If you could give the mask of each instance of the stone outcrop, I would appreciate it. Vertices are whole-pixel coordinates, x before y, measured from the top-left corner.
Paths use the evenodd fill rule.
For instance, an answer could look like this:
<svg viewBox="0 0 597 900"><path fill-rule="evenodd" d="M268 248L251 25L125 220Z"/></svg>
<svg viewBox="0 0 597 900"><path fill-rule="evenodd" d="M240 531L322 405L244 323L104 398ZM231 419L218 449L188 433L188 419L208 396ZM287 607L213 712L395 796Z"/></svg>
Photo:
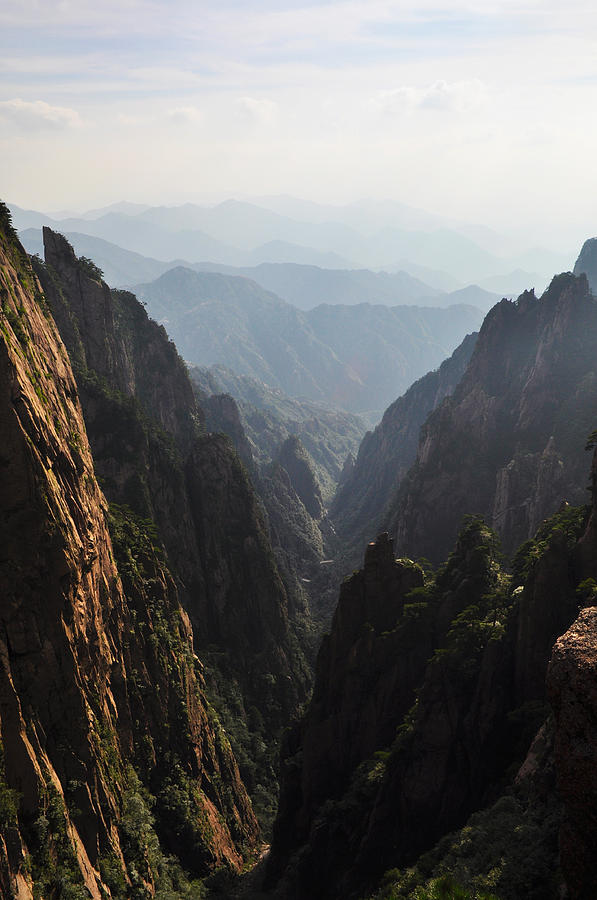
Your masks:
<svg viewBox="0 0 597 900"><path fill-rule="evenodd" d="M589 238L583 245L573 270L575 275L586 275L590 288L593 293L597 293L597 238Z"/></svg>
<svg viewBox="0 0 597 900"><path fill-rule="evenodd" d="M597 457L595 453L592 468L592 513L584 532L574 549L573 559L581 584L576 599L585 607L571 626L555 643L548 671L547 684L555 719L555 758L558 788L564 807L564 818L560 833L560 847L561 863L571 900L587 900L594 895L596 874L597 826L595 807L597 796L597 615L595 582L597 575Z"/></svg>
<svg viewBox="0 0 597 900"><path fill-rule="evenodd" d="M226 434L232 442L237 453L249 473L253 474L255 470L255 463L251 446L243 427L237 403L229 394L215 393L201 397L200 403L206 415L205 424L207 430Z"/></svg>
<svg viewBox="0 0 597 900"><path fill-rule="evenodd" d="M597 607L583 610L569 630L556 642L550 664L548 684L556 721L556 745L555 750L558 788L564 804L565 815L560 834L560 849L562 865L571 900L589 900L595 893L597 838L597 820L595 812L597 797Z"/></svg>

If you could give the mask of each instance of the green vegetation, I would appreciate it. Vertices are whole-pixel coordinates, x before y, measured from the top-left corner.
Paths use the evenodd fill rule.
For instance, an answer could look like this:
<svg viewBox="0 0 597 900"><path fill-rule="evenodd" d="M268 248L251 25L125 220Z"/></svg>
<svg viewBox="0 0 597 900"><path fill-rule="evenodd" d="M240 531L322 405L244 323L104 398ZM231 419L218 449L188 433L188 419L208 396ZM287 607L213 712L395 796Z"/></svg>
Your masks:
<svg viewBox="0 0 597 900"><path fill-rule="evenodd" d="M12 241L17 241L18 237L17 233L12 223L12 216L9 207L2 201L0 201L0 230Z"/></svg>
<svg viewBox="0 0 597 900"><path fill-rule="evenodd" d="M20 305L14 308L9 304L7 300L3 300L2 305L2 312L10 325L13 333L25 351L30 341L29 335L23 323L24 308Z"/></svg>
<svg viewBox="0 0 597 900"><path fill-rule="evenodd" d="M269 839L277 808L279 735L272 735L259 709L255 706L246 707L236 671L228 653L215 647L209 647L202 655L205 667L206 689L211 705L217 710L237 761L242 779L252 800L253 808L262 830L265 839ZM268 679L276 680L270 673L263 673L262 680L266 688Z"/></svg>
<svg viewBox="0 0 597 900"><path fill-rule="evenodd" d="M541 799L525 797L519 792L503 796L492 806L472 816L464 828L443 838L434 849L420 857L415 866L404 870L390 870L385 875L375 900L433 900L440 898L471 900L521 900L556 900L558 893L558 832L561 815L559 805L553 793Z"/></svg>
<svg viewBox="0 0 597 900"><path fill-rule="evenodd" d="M68 816L63 798L48 774L44 793L41 798L40 813L30 825L23 828L23 832L30 855L30 866L33 883L33 896L35 900L51 897L60 900L88 900L88 894L68 828Z"/></svg>
<svg viewBox="0 0 597 900"><path fill-rule="evenodd" d="M123 801L123 812L120 827L120 840L126 867L126 878L117 855L107 854L100 858L99 866L102 879L110 889L113 900L188 900L202 900L207 896L202 882L190 879L175 858L164 854L155 830L155 819L151 811L155 804L155 799L142 785L133 768L129 767L127 771L127 781Z"/></svg>
<svg viewBox="0 0 597 900"><path fill-rule="evenodd" d="M132 660L143 660L143 671L133 667L128 678L129 697L135 724L135 767L144 786L146 806L155 818L155 831L163 845L178 857L186 867L197 873L205 873L213 864L211 845L215 836L206 812L207 804L202 790L210 790L210 798L219 811L224 824L238 841L234 788L223 780L219 771L227 772L231 758L230 746L214 710L209 706L202 690L202 675L182 627L181 612L175 587L153 521L137 516L129 507L110 504L109 523L115 558L129 607L130 627L125 640L126 653ZM201 746L203 775L201 781L197 777L197 729L202 731ZM213 754L209 752L208 743L213 741ZM131 808L140 807L138 797Z"/></svg>
<svg viewBox="0 0 597 900"><path fill-rule="evenodd" d="M93 280L97 281L101 281L103 277L103 271L90 259L84 256L80 256L78 259L78 267L83 273Z"/></svg>
<svg viewBox="0 0 597 900"><path fill-rule="evenodd" d="M17 232L12 223L12 217L9 208L4 202L0 201L0 248L4 250L16 271L18 279L21 285L33 293L34 287L34 281L29 258L19 241Z"/></svg>
<svg viewBox="0 0 597 900"><path fill-rule="evenodd" d="M557 542L563 545L567 552L571 551L585 528L591 508L587 506L575 507L566 505L541 525L534 538L523 543L514 556L512 563L512 588L523 586L534 571L536 566L550 546Z"/></svg>
<svg viewBox="0 0 597 900"><path fill-rule="evenodd" d="M17 824L17 818L20 795L17 791L9 787L6 780L6 776L4 760L4 748L0 741L0 829L4 829Z"/></svg>

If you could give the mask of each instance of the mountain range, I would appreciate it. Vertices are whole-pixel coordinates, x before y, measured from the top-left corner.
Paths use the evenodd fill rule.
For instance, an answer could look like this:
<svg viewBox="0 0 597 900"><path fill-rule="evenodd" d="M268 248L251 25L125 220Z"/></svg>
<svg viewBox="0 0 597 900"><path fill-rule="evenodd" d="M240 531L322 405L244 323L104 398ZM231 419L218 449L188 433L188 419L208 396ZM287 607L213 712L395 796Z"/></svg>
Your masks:
<svg viewBox="0 0 597 900"><path fill-rule="evenodd" d="M587 455L597 442L597 358L596 241L586 242L573 272L556 275L541 297L529 291L493 306L476 334L453 336L454 354L396 392L379 426L365 437L354 460L359 421L316 400L298 400L263 380L219 367L189 371L165 330L129 290L110 290L93 260L77 256L64 236L44 228L44 260L25 254L4 204L0 204L0 599L0 894L6 897L135 900L258 896L281 900L432 900L443 897L467 900L592 900L595 884L597 732L597 452ZM278 382L334 391L368 383L381 396L393 354L410 373L426 348L440 346L460 309L323 304L302 312L246 277L177 268L144 286L152 312L181 321L178 338L206 353L213 345ZM318 472L340 483L328 515ZM324 618L333 583L339 594L331 622ZM363 565L351 564L363 540Z"/></svg>
<svg viewBox="0 0 597 900"><path fill-rule="evenodd" d="M42 213L10 207L17 230L47 225L57 230L87 234L113 242L126 249L163 260L184 259L240 266L257 265L263 262L291 262L337 268L394 268L400 260L400 268L408 270L408 264L443 271L463 284L506 275L520 269L532 274L533 283L526 282L518 288L543 287L552 272L566 265L565 256L540 249L502 255L495 251L502 243L496 235L490 249L477 243L468 235L442 223L425 230L420 225L403 227L404 218L393 219L387 215L371 216L368 227L359 229L358 220L349 224L331 219L303 221L242 201L228 200L210 208L189 204L177 207L136 208L113 206L100 215L54 219Z"/></svg>
<svg viewBox="0 0 597 900"><path fill-rule="evenodd" d="M452 291L443 291L436 289L403 271L392 273L358 269L341 269L288 262L269 262L254 266L237 267L214 263L190 263L182 259L162 261L127 250L103 239L76 232L63 232L78 254L93 259L102 271L106 281L113 287L126 287L155 279L170 269L182 266L196 270L247 277L301 309L310 309L322 303L351 305L364 302L394 305L416 304L434 306L447 306L459 303L469 303L486 311L501 297L474 285ZM30 228L20 232L19 237L29 253L43 254L42 230Z"/></svg>
<svg viewBox="0 0 597 900"><path fill-rule="evenodd" d="M303 312L246 278L199 272L180 267L169 271L149 284L136 285L134 289L156 321L163 323L185 359L198 366L224 365L239 374L253 377L292 396L331 403L349 412L376 414L417 377L444 360L467 332L475 330L483 315L473 307L455 306L447 308L325 305Z"/></svg>

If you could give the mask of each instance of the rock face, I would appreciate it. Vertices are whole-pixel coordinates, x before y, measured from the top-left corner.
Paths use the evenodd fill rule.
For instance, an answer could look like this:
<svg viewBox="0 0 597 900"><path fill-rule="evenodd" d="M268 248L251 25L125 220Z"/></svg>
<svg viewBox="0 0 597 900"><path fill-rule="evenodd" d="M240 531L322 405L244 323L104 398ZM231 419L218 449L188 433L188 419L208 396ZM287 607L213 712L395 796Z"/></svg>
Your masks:
<svg viewBox="0 0 597 900"><path fill-rule="evenodd" d="M142 307L130 293L109 291L92 265L77 260L66 240L46 230L46 264L34 263L45 290L46 301L65 339L74 370L95 466L109 501L114 531L129 522L119 564L134 570L149 551L134 547L144 534L155 551L163 577L154 575L151 566L134 583L129 595L138 599L138 621L175 622L189 637L192 622L196 648L202 658L210 698L216 703L240 758L244 777L266 822L276 784L275 761L278 732L306 694L309 673L289 620L287 595L275 563L262 512L243 467L225 437L205 434L203 411L197 404L184 366L162 328L148 318ZM196 790L188 779L188 752L179 750L180 770L169 748L150 737L154 745L134 767L140 777L146 771L158 808L167 811L157 819L166 848L175 844L181 858L200 841L184 819L177 824L173 809L194 809L195 800L187 807L183 792ZM192 850L193 864L204 873L224 862L240 865L238 842L254 845L258 831L245 794L241 837L224 804L215 807L229 829L228 849L219 837L217 851ZM230 781L234 795L233 758L226 738L216 733L214 752L222 745L220 768L224 798ZM170 713L155 711L161 729L175 714L187 734L176 700ZM159 777L146 761L147 754L158 756L158 746L165 748ZM163 601L157 613L148 612L148 599L159 595L157 584L164 581ZM79 427L64 430L65 439L75 446ZM201 765L202 754L196 755L195 770ZM151 678L151 667L144 661L143 668ZM187 676L180 668L181 685ZM201 747L210 748L206 736ZM155 645L165 645L162 635Z"/></svg>
<svg viewBox="0 0 597 900"><path fill-rule="evenodd" d="M564 804L565 816L560 835L560 847L562 866L569 890L569 896L575 900L587 900L594 896L596 871L597 823L595 812L597 797L597 680L597 607L583 610L572 626L556 643L550 664L548 684L556 721L556 764L558 776L558 788Z"/></svg>
<svg viewBox="0 0 597 900"><path fill-rule="evenodd" d="M319 609L320 585L323 575L320 563L324 558L334 556L338 541L324 513L322 492L316 472L322 474L322 466L317 466L296 435L288 435L289 422L284 423L255 409L250 413L245 404L242 419L236 402L230 395L211 393L218 385L215 371L195 369L191 370L194 387L206 413L206 426L209 430L220 431L229 436L246 467L256 492L262 503L274 556L287 593L290 618L303 634L302 644L314 662L316 633L313 628ZM233 384L243 381L251 393L267 389L265 385L257 385L249 379L236 379L227 370L226 375ZM302 414L309 405L280 396L283 404ZM301 422L307 433L317 432L318 420ZM268 432L264 441L259 440L263 432L254 428L257 419ZM274 453L277 458L272 462L269 453ZM327 435L319 435L324 445ZM351 418L340 414L335 419ZM253 436L249 441L245 428ZM327 453L326 463L332 463ZM267 391L271 395L281 392Z"/></svg>
<svg viewBox="0 0 597 900"><path fill-rule="evenodd" d="M173 571L180 583L181 599L191 618L199 651L209 648L226 657L226 667L236 679L247 704L261 708L268 726L274 734L305 693L305 677L299 652L291 655L287 597L273 559L260 509L241 464L224 436L202 434L205 415L196 402L185 367L162 327L152 321L131 293L110 291L105 284L83 272L69 244L60 236L44 228L46 266L39 268L46 294L74 362L96 465L110 501L128 505L139 515L153 520ZM270 676L273 687L262 684L264 675Z"/></svg>
<svg viewBox="0 0 597 900"><path fill-rule="evenodd" d="M262 468L270 464L277 454L280 447L290 435L296 435L311 457L326 505L331 500L346 457L358 451L359 443L366 430L364 423L359 417L330 406L288 396L281 391L253 378L238 375L221 365L208 368L190 367L191 380L199 391L202 405L204 397L208 398L214 394L227 393L233 396L238 406L243 429L250 444L254 460Z"/></svg>
<svg viewBox="0 0 597 900"><path fill-rule="evenodd" d="M273 463L260 479L260 489L267 511L273 549L285 555L286 563L295 573L297 578L310 574L323 558L324 554L323 536L317 522L312 517L297 494L286 469L278 463Z"/></svg>
<svg viewBox="0 0 597 900"><path fill-rule="evenodd" d="M356 462L342 477L330 511L330 517L343 540L359 546L376 534L384 519L388 505L395 495L402 480L415 461L421 428L430 413L448 396L452 394L468 365L477 337L476 333L466 336L463 342L440 367L417 381L397 400L385 412L382 420L375 430L366 434L360 446Z"/></svg>
<svg viewBox="0 0 597 900"><path fill-rule="evenodd" d="M464 513L481 514L497 530L508 554L533 534L541 521L557 509L564 498L576 505L584 500L585 461L583 447L597 415L597 375L594 362L597 343L597 305L588 288L586 276L558 275L540 300L527 291L514 303L503 300L485 318L470 364L453 395L444 401L423 426L415 464L404 480L389 510L388 526L401 552L438 561L447 553Z"/></svg>
<svg viewBox="0 0 597 900"><path fill-rule="evenodd" d="M578 559L578 540L586 526L586 512L565 507L518 553L512 581L499 570L497 538L480 520L471 518L460 532L455 550L433 579L425 581L418 565L395 559L391 541L383 534L367 550L364 568L344 583L329 638L325 639L319 654L313 698L303 719L290 731L282 751L282 791L269 868L270 883L279 883L279 896L335 898L361 896L372 889L386 869L411 865L445 833L462 826L472 812L496 801L522 763L534 736L546 717L545 674L553 642L573 621L577 608L576 588L585 573Z"/></svg>
<svg viewBox="0 0 597 900"><path fill-rule="evenodd" d="M597 844L597 821L595 816L597 744L596 712L597 708L597 612L595 590L597 574L597 454L594 454L592 469L592 513L583 535L574 549L574 564L582 580L581 601L585 606L567 632L561 635L554 646L547 677L547 687L555 718L555 755L558 789L564 805L564 819L560 832L561 865L572 900L587 900L594 895L596 874L595 855Z"/></svg>
<svg viewBox="0 0 597 900"><path fill-rule="evenodd" d="M597 238L591 238L584 243L574 267L574 275L586 274L591 291L595 293L597 290Z"/></svg>
<svg viewBox="0 0 597 900"><path fill-rule="evenodd" d="M231 440L241 460L249 473L254 473L255 465L252 449L242 424L238 407L234 399L228 394L213 393L201 399L201 406L204 410L206 418L205 423L207 430L226 434Z"/></svg>
<svg viewBox="0 0 597 900"><path fill-rule="evenodd" d="M237 868L242 862L242 845L255 846L259 831L229 745L204 695L202 676L193 653L192 632L167 566L130 512L121 512L115 521L98 486L76 384L65 349L31 265L15 237L3 207L0 241L0 418L2 433L0 496L0 743L0 892L6 896L53 896L60 890L79 897L84 890L98 900L109 889L113 897L153 895L159 877L169 887L168 867L155 835L143 791L155 796L155 827L164 846L199 875L225 863ZM101 323L110 320L99 284L94 315ZM102 356L100 344L88 348L96 360ZM106 357L113 361L118 347L107 345ZM185 802L177 809L172 799L178 791ZM176 422L177 409L162 411Z"/></svg>
<svg viewBox="0 0 597 900"><path fill-rule="evenodd" d="M320 519L324 512L322 497L320 488L314 473L312 463L304 447L296 436L290 436L281 447L278 456L277 461L287 472L294 490L313 519Z"/></svg>

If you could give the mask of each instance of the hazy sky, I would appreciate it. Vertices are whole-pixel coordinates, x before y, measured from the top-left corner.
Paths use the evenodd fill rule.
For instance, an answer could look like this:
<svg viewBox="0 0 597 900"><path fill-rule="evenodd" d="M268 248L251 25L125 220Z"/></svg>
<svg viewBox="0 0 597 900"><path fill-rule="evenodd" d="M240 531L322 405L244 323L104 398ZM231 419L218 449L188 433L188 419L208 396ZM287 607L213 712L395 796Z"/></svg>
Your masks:
<svg viewBox="0 0 597 900"><path fill-rule="evenodd" d="M570 225L597 233L597 5L589 0L467 3L456 0L348 0L344 2L207 2L117 0L2 0L0 7L0 196L19 205L43 209L82 208L125 199L158 204L284 192L339 203L365 196L395 199L451 216L495 225L532 225L549 236Z"/></svg>

